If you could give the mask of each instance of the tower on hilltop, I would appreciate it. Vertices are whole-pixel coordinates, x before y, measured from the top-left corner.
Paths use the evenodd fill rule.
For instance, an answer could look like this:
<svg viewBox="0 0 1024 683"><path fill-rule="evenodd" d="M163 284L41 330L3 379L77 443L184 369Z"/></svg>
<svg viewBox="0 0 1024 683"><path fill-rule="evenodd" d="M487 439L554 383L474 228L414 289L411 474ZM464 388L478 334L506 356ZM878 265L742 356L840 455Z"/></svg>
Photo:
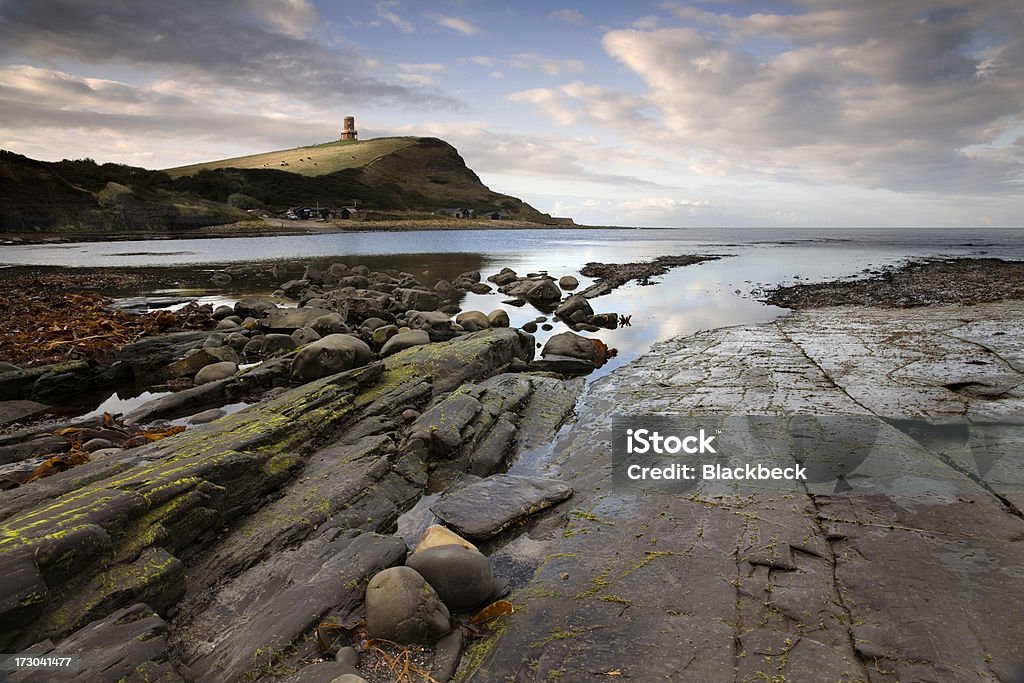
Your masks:
<svg viewBox="0 0 1024 683"><path fill-rule="evenodd" d="M340 139L343 141L348 140L355 141L357 138L357 132L355 128L355 120L353 116L345 116L343 122L343 130Z"/></svg>

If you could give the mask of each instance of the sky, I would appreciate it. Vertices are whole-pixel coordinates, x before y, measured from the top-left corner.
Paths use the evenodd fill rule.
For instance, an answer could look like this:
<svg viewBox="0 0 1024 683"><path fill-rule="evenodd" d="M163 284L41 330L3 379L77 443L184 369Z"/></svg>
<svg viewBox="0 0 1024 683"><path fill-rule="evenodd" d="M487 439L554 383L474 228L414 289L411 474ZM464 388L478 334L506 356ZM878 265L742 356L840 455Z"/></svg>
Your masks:
<svg viewBox="0 0 1024 683"><path fill-rule="evenodd" d="M1024 4L1018 0L851 0L601 2L349 0L242 0L151 2L112 0L0 0L0 147L38 159L85 158L159 168L323 142L338 138L343 116L355 115L360 138L427 134L450 141L490 189L522 198L538 209L586 224L664 226L964 227L1024 226Z"/></svg>

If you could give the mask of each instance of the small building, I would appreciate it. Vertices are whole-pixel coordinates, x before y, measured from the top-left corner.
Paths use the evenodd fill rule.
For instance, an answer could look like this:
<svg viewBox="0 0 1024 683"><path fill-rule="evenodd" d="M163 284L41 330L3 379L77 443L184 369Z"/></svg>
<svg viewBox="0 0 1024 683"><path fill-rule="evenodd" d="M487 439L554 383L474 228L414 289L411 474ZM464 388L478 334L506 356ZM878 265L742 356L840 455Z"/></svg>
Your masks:
<svg viewBox="0 0 1024 683"><path fill-rule="evenodd" d="M344 207L337 212L337 217L340 219L347 220L351 218L352 212L346 207Z"/></svg>
<svg viewBox="0 0 1024 683"><path fill-rule="evenodd" d="M501 220L502 218L501 214L496 211L489 214L489 218L492 220Z"/></svg>

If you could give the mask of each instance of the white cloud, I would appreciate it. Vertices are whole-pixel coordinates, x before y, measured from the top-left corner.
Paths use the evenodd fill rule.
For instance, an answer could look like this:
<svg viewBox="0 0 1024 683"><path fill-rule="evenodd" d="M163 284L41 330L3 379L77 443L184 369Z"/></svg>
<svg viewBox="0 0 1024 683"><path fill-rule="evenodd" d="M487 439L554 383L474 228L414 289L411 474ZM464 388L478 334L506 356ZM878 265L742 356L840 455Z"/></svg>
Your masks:
<svg viewBox="0 0 1024 683"><path fill-rule="evenodd" d="M646 128L649 123L648 117L641 111L649 104L644 100L615 89L575 81L557 88L539 88L511 93L508 97L511 101L532 104L558 124L566 126L584 122L594 124L626 128L636 131Z"/></svg>
<svg viewBox="0 0 1024 683"><path fill-rule="evenodd" d="M469 58L471 62L477 65L488 68L492 68L499 62L495 58L487 56L476 55Z"/></svg>
<svg viewBox="0 0 1024 683"><path fill-rule="evenodd" d="M408 21L402 18L394 12L384 10L379 12L379 16L403 33L410 34L414 32L414 26Z"/></svg>
<svg viewBox="0 0 1024 683"><path fill-rule="evenodd" d="M465 35L473 36L482 32L482 29L471 21L459 17L442 15L431 15L432 20L439 25L459 32Z"/></svg>

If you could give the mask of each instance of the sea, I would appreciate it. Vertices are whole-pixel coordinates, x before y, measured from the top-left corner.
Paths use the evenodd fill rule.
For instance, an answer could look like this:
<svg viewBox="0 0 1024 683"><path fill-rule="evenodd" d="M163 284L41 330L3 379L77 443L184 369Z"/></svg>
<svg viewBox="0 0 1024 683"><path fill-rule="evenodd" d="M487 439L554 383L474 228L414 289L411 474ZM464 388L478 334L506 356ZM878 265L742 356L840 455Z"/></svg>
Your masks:
<svg viewBox="0 0 1024 683"><path fill-rule="evenodd" d="M1024 228L848 229L786 229L612 228L594 229L372 231L242 238L171 239L0 246L0 268L46 266L73 269L99 268L119 270L158 269L169 274L164 284L141 291L111 293L116 296L189 296L208 303L230 303L243 296L271 293L269 282L260 291L239 281L223 286L178 285L174 273L206 274L241 264L281 265L298 278L305 263L324 267L335 261L413 273L426 285L468 270L480 270L484 278L508 266L520 274L545 272L557 278L569 274L579 278L581 290L592 281L579 273L587 262L621 263L650 260L663 255L697 254L721 256L717 260L672 269L645 286L633 282L591 302L596 312L612 312L631 316L631 326L593 333L619 354L589 379L597 378L638 357L660 340L727 326L766 322L788 314L788 310L765 304L759 298L764 289L776 286L862 277L913 259L967 257L1024 260ZM467 294L461 305L464 310L506 309L514 326L550 315L531 306L517 307L502 303L509 298L494 291L486 295ZM549 336L568 329L552 320L552 330L537 332L536 343L541 346Z"/></svg>

